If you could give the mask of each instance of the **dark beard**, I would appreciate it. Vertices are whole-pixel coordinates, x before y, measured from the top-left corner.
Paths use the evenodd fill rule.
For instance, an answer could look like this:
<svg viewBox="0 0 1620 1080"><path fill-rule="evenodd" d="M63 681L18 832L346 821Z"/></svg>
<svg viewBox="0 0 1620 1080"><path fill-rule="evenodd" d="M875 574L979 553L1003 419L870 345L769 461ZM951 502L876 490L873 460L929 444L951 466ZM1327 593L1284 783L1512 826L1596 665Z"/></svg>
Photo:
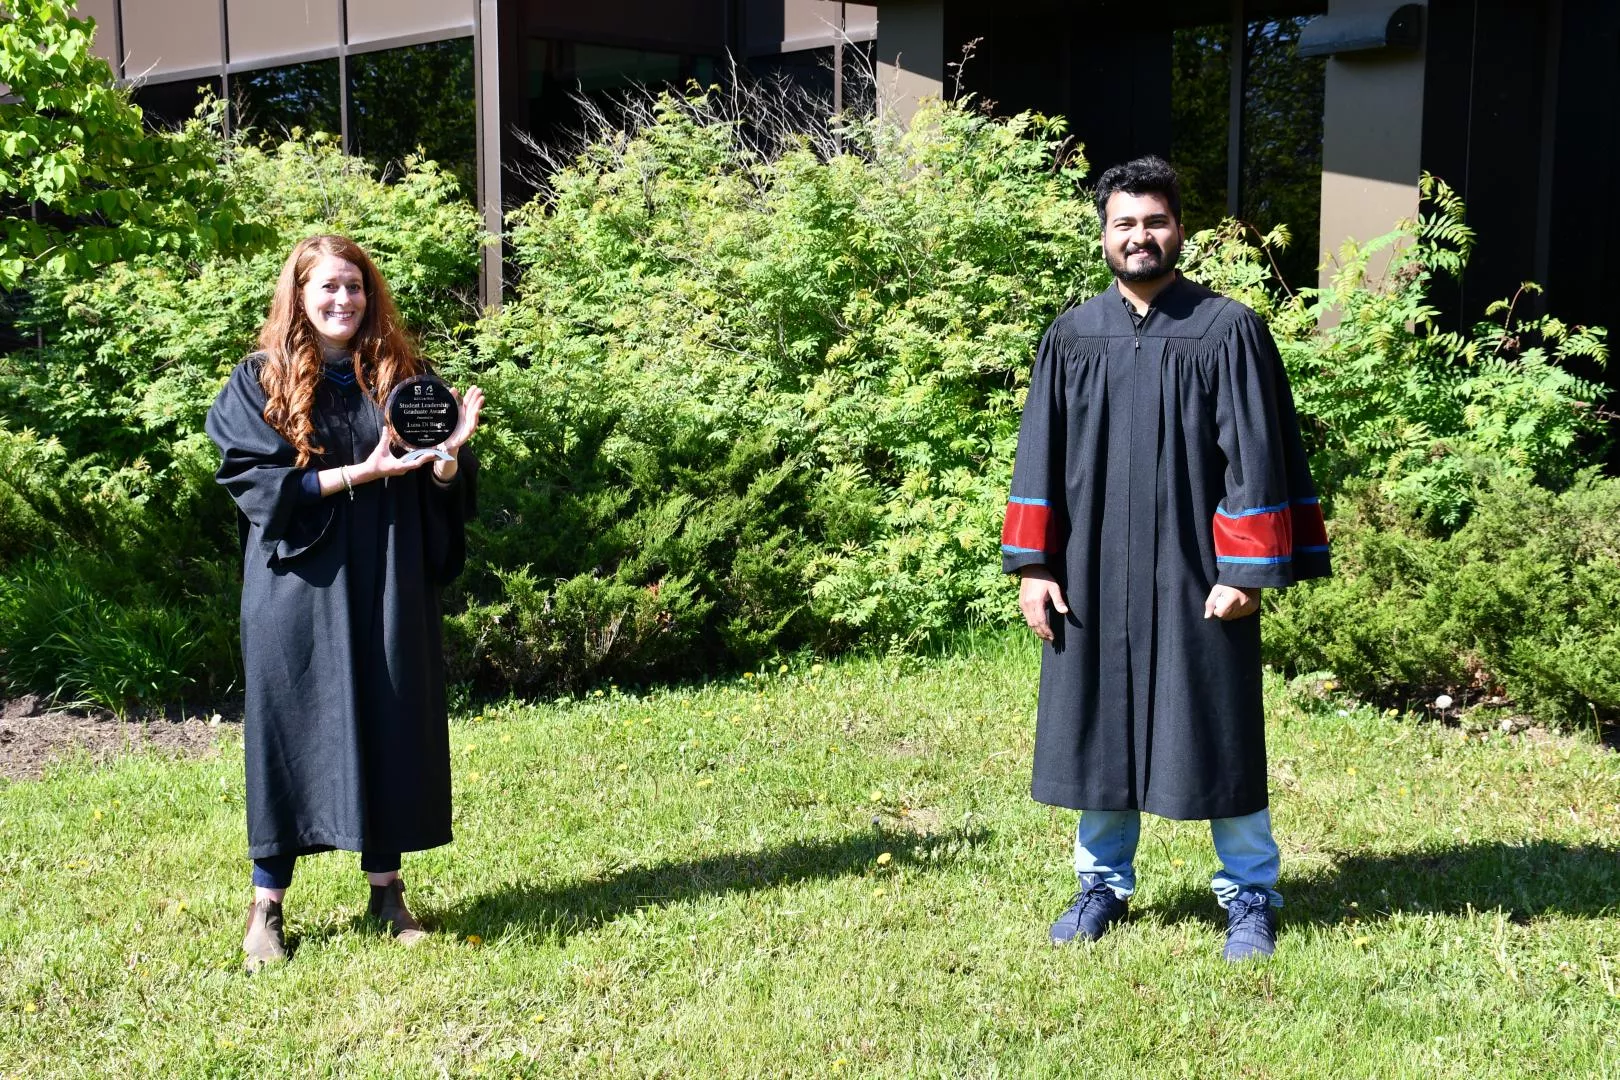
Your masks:
<svg viewBox="0 0 1620 1080"><path fill-rule="evenodd" d="M1137 250L1147 252L1155 256L1148 266L1133 270L1129 268L1129 258L1134 252L1127 253L1123 260L1117 261L1113 251L1106 251L1106 261L1111 271L1118 280L1135 283L1155 280L1173 272L1179 260L1180 249L1178 245L1167 253L1159 249L1156 244L1153 248L1142 248Z"/></svg>

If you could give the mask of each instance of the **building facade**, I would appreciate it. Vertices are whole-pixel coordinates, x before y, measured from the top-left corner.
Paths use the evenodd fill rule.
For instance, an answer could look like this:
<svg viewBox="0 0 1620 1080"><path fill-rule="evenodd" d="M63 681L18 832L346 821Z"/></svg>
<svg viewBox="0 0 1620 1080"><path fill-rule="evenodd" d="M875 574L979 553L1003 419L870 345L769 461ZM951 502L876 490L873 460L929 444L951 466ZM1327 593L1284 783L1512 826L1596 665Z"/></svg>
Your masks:
<svg viewBox="0 0 1620 1080"><path fill-rule="evenodd" d="M1418 177L1432 171L1463 194L1480 241L1463 281L1442 299L1453 322L1470 321L1528 279L1548 286L1539 302L1570 322L1607 323L1620 265L1585 224L1615 204L1620 188L1620 5L1608 0L1183 0L879 0L874 6L802 0L295 0L82 0L79 11L98 20L97 45L151 116L173 120L188 114L205 87L233 102L233 117L261 128L324 128L384 167L420 146L463 179L496 232L504 209L528 194L509 166L523 156L520 133L543 141L574 121L571 94L714 77L733 56L751 68L824 78L834 43L869 43L876 53L881 107L904 117L923 96L971 93L1000 113L1029 108L1065 116L1095 170L1146 151L1162 154L1183 170L1189 228L1201 227L1230 212L1263 229L1286 221L1295 236L1282 270L1294 283L1312 283L1346 238L1369 240L1418 210ZM487 296L498 296L498 257L486 272Z"/></svg>
<svg viewBox="0 0 1620 1080"><path fill-rule="evenodd" d="M95 45L154 123L179 122L191 114L205 91L229 101L228 122L266 130L325 130L387 171L419 148L457 176L476 200L491 232L499 233L504 211L529 194L512 165L523 158L522 134L542 141L576 121L572 94L610 92L633 83L652 85L709 82L734 58L757 72L783 71L801 80L828 79L834 54L876 38L876 8L821 0L603 0L591 5L552 0L79 0L77 14L97 21ZM487 300L500 297L500 252L487 251L482 290Z"/></svg>

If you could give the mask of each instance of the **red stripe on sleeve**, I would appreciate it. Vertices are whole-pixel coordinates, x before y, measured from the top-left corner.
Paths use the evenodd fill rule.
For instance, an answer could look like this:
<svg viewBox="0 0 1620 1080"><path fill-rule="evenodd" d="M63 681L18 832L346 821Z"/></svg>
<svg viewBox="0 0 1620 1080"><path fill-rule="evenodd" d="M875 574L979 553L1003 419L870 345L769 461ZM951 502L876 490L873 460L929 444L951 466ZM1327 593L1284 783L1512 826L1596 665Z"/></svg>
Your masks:
<svg viewBox="0 0 1620 1080"><path fill-rule="evenodd" d="M1048 536L1052 519L1051 507L1017 502L1008 502L1001 543L1005 546L1032 550L1049 551Z"/></svg>
<svg viewBox="0 0 1620 1080"><path fill-rule="evenodd" d="M1292 507L1295 542L1299 547L1323 547L1329 545L1320 503L1300 503Z"/></svg>
<svg viewBox="0 0 1620 1080"><path fill-rule="evenodd" d="M1293 549L1289 509L1284 509L1233 517L1217 513L1213 522L1213 538L1217 558L1269 558L1290 557Z"/></svg>

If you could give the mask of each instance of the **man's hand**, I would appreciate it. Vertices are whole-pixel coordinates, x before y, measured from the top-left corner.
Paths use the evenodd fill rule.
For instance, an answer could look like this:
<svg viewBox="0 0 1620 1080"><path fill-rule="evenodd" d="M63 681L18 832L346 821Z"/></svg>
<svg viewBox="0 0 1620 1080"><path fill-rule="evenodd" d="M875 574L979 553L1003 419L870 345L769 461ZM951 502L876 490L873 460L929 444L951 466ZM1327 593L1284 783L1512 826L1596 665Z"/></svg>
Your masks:
<svg viewBox="0 0 1620 1080"><path fill-rule="evenodd" d="M1260 589L1240 590L1229 586L1215 585L1206 599L1204 610L1204 618L1214 618L1222 620L1233 620L1253 614L1259 609Z"/></svg>
<svg viewBox="0 0 1620 1080"><path fill-rule="evenodd" d="M1042 566L1029 566L1021 570L1019 605L1027 625L1042 640L1050 642L1054 637L1048 612L1048 605L1061 615L1069 612L1059 586L1050 573Z"/></svg>

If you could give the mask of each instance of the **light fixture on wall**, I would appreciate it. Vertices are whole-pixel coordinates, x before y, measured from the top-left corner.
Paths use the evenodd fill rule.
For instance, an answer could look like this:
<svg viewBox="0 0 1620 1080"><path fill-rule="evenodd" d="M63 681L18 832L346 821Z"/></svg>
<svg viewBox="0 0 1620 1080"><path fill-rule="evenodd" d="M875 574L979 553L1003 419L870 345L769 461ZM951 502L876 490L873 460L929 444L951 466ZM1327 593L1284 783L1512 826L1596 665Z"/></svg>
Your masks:
<svg viewBox="0 0 1620 1080"><path fill-rule="evenodd" d="M1381 11L1319 16L1306 25L1298 41L1297 55L1301 57L1332 56L1390 50L1414 50L1421 44L1423 5L1410 3Z"/></svg>

